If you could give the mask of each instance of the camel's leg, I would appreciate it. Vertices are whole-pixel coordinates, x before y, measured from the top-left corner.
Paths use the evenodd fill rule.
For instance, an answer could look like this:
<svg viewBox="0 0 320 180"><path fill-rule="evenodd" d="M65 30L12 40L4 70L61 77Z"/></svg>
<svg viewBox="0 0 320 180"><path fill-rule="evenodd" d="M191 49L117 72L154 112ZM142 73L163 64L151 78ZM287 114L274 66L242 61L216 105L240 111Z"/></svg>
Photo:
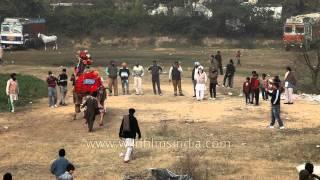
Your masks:
<svg viewBox="0 0 320 180"><path fill-rule="evenodd" d="M45 52L47 50L46 45L45 43Z"/></svg>
<svg viewBox="0 0 320 180"><path fill-rule="evenodd" d="M58 50L58 46L57 41L55 42L56 50Z"/></svg>

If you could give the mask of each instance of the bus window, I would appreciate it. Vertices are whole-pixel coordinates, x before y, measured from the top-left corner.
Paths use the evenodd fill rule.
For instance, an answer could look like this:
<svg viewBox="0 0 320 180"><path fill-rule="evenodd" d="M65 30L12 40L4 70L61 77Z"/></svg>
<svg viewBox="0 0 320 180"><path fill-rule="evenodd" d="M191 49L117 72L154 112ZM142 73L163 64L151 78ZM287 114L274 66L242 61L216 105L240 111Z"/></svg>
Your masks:
<svg viewBox="0 0 320 180"><path fill-rule="evenodd" d="M284 28L285 33L292 33L293 28L291 27L293 26L285 26L285 30Z"/></svg>
<svg viewBox="0 0 320 180"><path fill-rule="evenodd" d="M304 27L302 26L298 26L295 28L295 32L300 34L304 33Z"/></svg>

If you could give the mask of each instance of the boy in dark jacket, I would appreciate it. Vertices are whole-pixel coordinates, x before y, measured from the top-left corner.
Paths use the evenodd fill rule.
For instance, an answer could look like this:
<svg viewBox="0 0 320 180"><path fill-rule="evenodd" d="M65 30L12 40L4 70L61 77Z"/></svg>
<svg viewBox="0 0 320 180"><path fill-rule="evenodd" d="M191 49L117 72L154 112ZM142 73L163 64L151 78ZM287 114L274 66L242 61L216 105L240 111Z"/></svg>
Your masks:
<svg viewBox="0 0 320 180"><path fill-rule="evenodd" d="M280 130L281 129L284 129L284 125L280 117L280 107L281 95L281 91L280 87L281 81L274 79L272 84L272 88L268 90L269 94L271 97L271 111L272 117L271 122L269 128L274 128L275 121L277 120L279 125Z"/></svg>
<svg viewBox="0 0 320 180"><path fill-rule="evenodd" d="M250 102L250 77L247 77L245 82L243 84L243 93L245 97L246 103L247 104L251 103Z"/></svg>
<svg viewBox="0 0 320 180"><path fill-rule="evenodd" d="M153 65L148 68L148 71L151 72L152 77L152 81L153 91L155 95L157 94L157 90L158 90L158 94L161 96L162 96L162 92L160 86L160 72L161 74L163 70L161 66L158 65L156 61L153 61ZM156 87L157 85L157 89L156 91Z"/></svg>
<svg viewBox="0 0 320 180"><path fill-rule="evenodd" d="M252 105L255 98L255 105L259 105L259 97L260 89L259 91L260 85L260 83L258 78L258 74L254 71L253 70L252 75L253 75L251 79L250 85L251 95L251 103Z"/></svg>
<svg viewBox="0 0 320 180"><path fill-rule="evenodd" d="M218 77L218 72L212 65L209 69L209 74L210 84L209 88L210 94L210 98L208 99L212 100L215 100L216 96L216 87L218 83L217 79Z"/></svg>
<svg viewBox="0 0 320 180"><path fill-rule="evenodd" d="M130 109L129 110L129 115L125 115L123 118L120 128L119 132L119 136L120 138L124 138L125 143L125 147L127 148L124 158L124 162L127 163L130 161L130 158L132 154L134 145L135 143L136 134L138 134L138 138L140 139L141 138L141 134L137 119L136 118L134 115L135 111L136 110L132 108Z"/></svg>
<svg viewBox="0 0 320 180"><path fill-rule="evenodd" d="M67 91L68 87L67 89L68 81L68 76L66 72L66 71L65 67L63 70L62 68L62 72L63 73L59 74L58 79L58 83L60 91L61 100L60 101L60 105L64 106L66 105L65 98L66 100Z"/></svg>
<svg viewBox="0 0 320 180"><path fill-rule="evenodd" d="M232 59L231 58L228 65L227 63L226 71L223 82L223 86L225 86L226 81L228 78L228 82L227 87L232 88L233 86L233 80L235 72L235 67Z"/></svg>

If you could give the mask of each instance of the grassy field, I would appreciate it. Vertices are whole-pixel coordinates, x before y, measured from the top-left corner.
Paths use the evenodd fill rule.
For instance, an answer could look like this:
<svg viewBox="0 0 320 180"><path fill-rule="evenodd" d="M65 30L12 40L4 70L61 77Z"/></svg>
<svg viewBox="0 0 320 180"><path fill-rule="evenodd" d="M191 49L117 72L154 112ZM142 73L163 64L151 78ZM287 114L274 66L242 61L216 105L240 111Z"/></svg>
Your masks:
<svg viewBox="0 0 320 180"><path fill-rule="evenodd" d="M153 96L149 73L144 78L144 96L127 96L109 97L106 104L107 112L104 119L105 127L99 127L95 124L95 132L90 134L84 126L81 116L76 120L72 120L74 109L70 90L67 101L70 105L53 109L48 109L46 97L31 106L27 106L16 113L0 113L0 146L5 147L1 149L0 160L0 174L9 171L13 173L15 179L31 180L36 179L42 180L55 179L48 170L52 160L56 158L58 149L65 148L67 152L67 158L76 165L75 179L80 180L120 180L126 175L136 176L135 180L141 180L147 168L168 168L175 172L183 174L192 174L196 180L231 180L236 179L251 180L292 180L298 178L295 167L303 162L312 161L316 164L320 162L319 150L316 146L319 142L319 104L298 99L293 106L282 105L282 117L285 123L286 129L282 131L266 128L270 120L270 102L262 101L260 106L246 106L243 98L236 95L229 96L228 92L239 92L244 79L253 70L283 77L286 65L293 65L292 61L296 56L296 52L285 52L279 49L241 49L243 55L241 67L237 67L234 89L218 88L218 97L216 101L209 101L197 102L192 98L193 92L190 78L193 61L197 58L207 69L209 64L209 55L219 49L216 48L184 47L175 49L171 48L164 49L144 48L135 49L127 48L95 48L90 50L95 62L94 68L98 69L104 77L103 69L111 59L119 62L128 61L130 65L134 64L137 60L145 66L151 65L153 59L157 59L167 72L174 60L180 60L184 69L183 88L185 97L173 97L172 86L168 81L167 74L161 75L161 83L164 96ZM33 75L44 80L49 69L58 74L63 66L71 67L74 63L74 55L71 49L62 49L57 52L47 51L15 51L5 55L6 64L0 67L1 72L8 73L13 71L23 74ZM110 142L118 142L118 131L122 117L131 106L137 110L136 114L142 131L142 139L138 143L148 142L146 146L137 146L135 150L136 159L128 164L124 164L118 154L125 149L119 145L110 146ZM234 57L237 49L221 49L223 56L223 63L226 64L227 60ZM159 144L153 147L149 144L151 140L158 142L172 143L170 147ZM171 146L178 142L187 142L187 146ZM214 143L213 146L205 146L207 142ZM130 87L133 87L133 82L130 78ZM188 144L189 141L201 144ZM99 142L92 146L91 142ZM220 84L223 78L219 76ZM9 129L2 129L5 125Z"/></svg>
<svg viewBox="0 0 320 180"><path fill-rule="evenodd" d="M23 75L19 74L18 73L17 78L19 84L20 92L19 97L19 101L17 101L17 107L25 105L30 103L30 102L34 103L39 99L44 97L47 96L47 87L45 82L33 76L27 75ZM8 111L8 106L7 101L8 103L8 98L5 92L6 84L7 80L10 78L10 74L0 74L0 86L2 89L0 92L0 112L7 111Z"/></svg>

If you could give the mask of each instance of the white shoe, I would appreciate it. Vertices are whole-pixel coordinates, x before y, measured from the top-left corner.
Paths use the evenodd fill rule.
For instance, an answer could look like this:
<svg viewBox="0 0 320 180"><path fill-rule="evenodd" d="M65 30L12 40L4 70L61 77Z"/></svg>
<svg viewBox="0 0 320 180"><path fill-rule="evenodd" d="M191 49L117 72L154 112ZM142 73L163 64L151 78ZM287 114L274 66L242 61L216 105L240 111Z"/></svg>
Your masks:
<svg viewBox="0 0 320 180"><path fill-rule="evenodd" d="M54 104L54 108L57 108L59 106L55 105Z"/></svg>
<svg viewBox="0 0 320 180"><path fill-rule="evenodd" d="M210 97L209 100L213 100L214 99Z"/></svg>
<svg viewBox="0 0 320 180"><path fill-rule="evenodd" d="M16 112L14 111L16 110L11 110L12 113Z"/></svg>
<svg viewBox="0 0 320 180"><path fill-rule="evenodd" d="M217 98L212 98L212 101L215 101L216 99Z"/></svg>
<svg viewBox="0 0 320 180"><path fill-rule="evenodd" d="M50 108L54 108L54 106L50 106Z"/></svg>
<svg viewBox="0 0 320 180"><path fill-rule="evenodd" d="M278 129L282 130L285 129L285 128L286 127L282 126Z"/></svg>
<svg viewBox="0 0 320 180"><path fill-rule="evenodd" d="M274 126L269 126L270 129L274 129Z"/></svg>
<svg viewBox="0 0 320 180"><path fill-rule="evenodd" d="M119 156L120 157L124 157L124 153L120 153Z"/></svg>

